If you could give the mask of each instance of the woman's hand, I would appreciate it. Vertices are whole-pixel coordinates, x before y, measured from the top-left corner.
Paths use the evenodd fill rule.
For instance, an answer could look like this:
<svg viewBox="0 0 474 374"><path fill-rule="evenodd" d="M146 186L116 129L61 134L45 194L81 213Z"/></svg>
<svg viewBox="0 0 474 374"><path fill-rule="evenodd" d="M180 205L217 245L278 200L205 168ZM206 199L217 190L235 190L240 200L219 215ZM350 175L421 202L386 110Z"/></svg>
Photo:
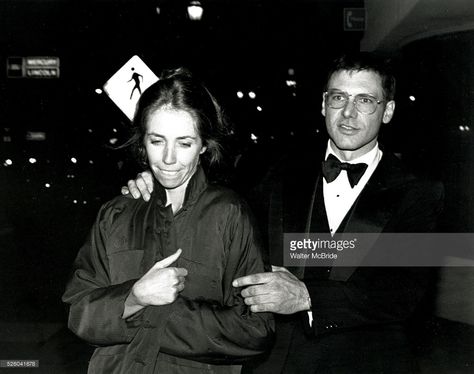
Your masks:
<svg viewBox="0 0 474 374"><path fill-rule="evenodd" d="M145 274L135 283L125 302L125 308L122 318L126 318L147 306L152 305L156 306L170 304L175 301L179 293L184 289L185 278L189 272L184 268L170 267L178 258L183 251L179 248L174 254L158 262Z"/></svg>

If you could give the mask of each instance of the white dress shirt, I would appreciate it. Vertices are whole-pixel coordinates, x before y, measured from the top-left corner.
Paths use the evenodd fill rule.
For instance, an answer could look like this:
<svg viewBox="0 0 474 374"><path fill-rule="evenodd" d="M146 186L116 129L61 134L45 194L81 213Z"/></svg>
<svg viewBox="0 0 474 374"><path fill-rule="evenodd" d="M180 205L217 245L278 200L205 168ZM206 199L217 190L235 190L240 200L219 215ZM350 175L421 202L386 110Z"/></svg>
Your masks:
<svg viewBox="0 0 474 374"><path fill-rule="evenodd" d="M328 155L332 154L341 161L353 164L360 163L364 163L368 165L367 169L357 184L352 188L348 179L346 170L342 170L338 176L333 182L329 183L323 178L323 189L324 201L331 235L335 234L344 218L356 200L375 170L382 157L382 153L377 142L374 148L365 154L353 160L349 161L340 160L332 148L329 140L326 152L325 159L327 159Z"/></svg>
<svg viewBox="0 0 474 374"><path fill-rule="evenodd" d="M331 146L330 141L328 141L325 157L325 161L330 153L341 161L353 164L358 163L366 163L368 166L365 172L357 184L352 188L348 179L346 170L342 170L335 180L328 184L323 177L323 193L326 212L331 235L335 234L341 223L346 215L374 172L382 157L382 153L377 142L374 148L365 154L353 160L349 161L340 160ZM310 327L313 323L313 315L311 311L307 311Z"/></svg>

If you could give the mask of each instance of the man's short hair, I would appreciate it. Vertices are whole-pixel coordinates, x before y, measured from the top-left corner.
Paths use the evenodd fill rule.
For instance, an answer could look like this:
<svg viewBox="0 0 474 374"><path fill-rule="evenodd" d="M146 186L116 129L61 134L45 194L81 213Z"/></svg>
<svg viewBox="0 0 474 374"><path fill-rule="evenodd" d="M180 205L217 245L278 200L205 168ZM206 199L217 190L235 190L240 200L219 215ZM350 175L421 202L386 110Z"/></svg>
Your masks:
<svg viewBox="0 0 474 374"><path fill-rule="evenodd" d="M357 52L359 53L345 54L337 58L331 63L326 83L326 86L334 72L343 71L341 70L358 72L359 71L371 71L376 73L381 77L383 93L384 93L384 99L388 101L393 100L395 96L396 80L393 71L392 63L390 59L374 53L368 52Z"/></svg>

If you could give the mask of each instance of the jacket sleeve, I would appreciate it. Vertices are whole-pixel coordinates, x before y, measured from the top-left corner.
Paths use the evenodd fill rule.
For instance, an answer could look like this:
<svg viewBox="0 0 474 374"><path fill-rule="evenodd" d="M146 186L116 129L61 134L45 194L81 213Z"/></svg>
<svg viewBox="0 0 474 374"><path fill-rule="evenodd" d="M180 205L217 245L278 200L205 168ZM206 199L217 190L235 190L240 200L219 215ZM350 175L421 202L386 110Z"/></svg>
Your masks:
<svg viewBox="0 0 474 374"><path fill-rule="evenodd" d="M66 303L70 304L68 327L81 338L95 345L105 345L125 343L130 342L135 335L141 323L141 314L137 313L133 318L125 320L121 318L123 313L125 300L136 280L129 280L120 284L111 284L106 248L106 244L116 215L122 210L109 202L103 205L98 214L97 218L85 243L81 248L74 263L72 275L62 299Z"/></svg>
<svg viewBox="0 0 474 374"><path fill-rule="evenodd" d="M415 267L359 267L347 281L326 280L312 281L306 283L312 301L313 319L312 326L307 325L308 331L316 335L336 332L341 329L349 329L364 326L406 321L413 313L424 297L433 277L435 269ZM437 218L442 209L443 193L443 188L441 184L424 185L420 183L419 188L413 190L406 196L406 200L400 204L400 210L397 214L397 221L391 224L392 232L409 233L426 233L434 231Z"/></svg>
<svg viewBox="0 0 474 374"><path fill-rule="evenodd" d="M226 266L223 279L224 305L203 301L191 300L181 296L172 304L172 310L166 326L160 339L161 351L176 356L211 363L220 363L238 362L248 359L269 349L273 341L274 322L273 317L270 313L251 313L240 295L240 290L233 287L232 282L235 278L249 274L262 272L264 268L261 254L261 250L254 223L249 211L246 205L234 205L230 212L224 235L225 250L227 254ZM155 311L161 307L149 307L145 313L145 318L150 318L152 324L159 323L161 318Z"/></svg>

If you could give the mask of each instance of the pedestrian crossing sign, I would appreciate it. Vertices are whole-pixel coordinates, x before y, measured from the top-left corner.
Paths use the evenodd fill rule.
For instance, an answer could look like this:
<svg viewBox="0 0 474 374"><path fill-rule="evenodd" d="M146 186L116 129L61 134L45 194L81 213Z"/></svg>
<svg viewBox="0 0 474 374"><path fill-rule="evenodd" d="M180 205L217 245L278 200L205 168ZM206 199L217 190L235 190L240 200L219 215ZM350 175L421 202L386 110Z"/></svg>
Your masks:
<svg viewBox="0 0 474 374"><path fill-rule="evenodd" d="M138 100L142 93L146 89L159 79L155 74L143 61L139 56L134 55L103 85L103 90L107 95L131 121L134 115Z"/></svg>

